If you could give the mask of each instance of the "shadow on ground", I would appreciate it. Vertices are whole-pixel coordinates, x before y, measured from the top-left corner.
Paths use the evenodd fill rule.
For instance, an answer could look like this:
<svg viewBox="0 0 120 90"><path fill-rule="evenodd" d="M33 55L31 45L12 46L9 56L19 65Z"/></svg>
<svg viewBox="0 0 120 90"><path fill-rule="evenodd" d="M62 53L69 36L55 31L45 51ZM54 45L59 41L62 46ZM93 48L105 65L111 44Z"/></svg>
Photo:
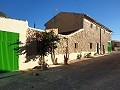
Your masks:
<svg viewBox="0 0 120 90"><path fill-rule="evenodd" d="M3 73L7 73L9 71L0 70L0 74Z"/></svg>

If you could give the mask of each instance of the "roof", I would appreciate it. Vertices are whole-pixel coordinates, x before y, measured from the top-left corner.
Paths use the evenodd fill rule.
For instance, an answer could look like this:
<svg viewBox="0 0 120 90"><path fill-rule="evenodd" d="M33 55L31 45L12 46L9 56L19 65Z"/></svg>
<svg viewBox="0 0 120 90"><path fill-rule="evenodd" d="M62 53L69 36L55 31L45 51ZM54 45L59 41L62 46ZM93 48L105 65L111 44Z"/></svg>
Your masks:
<svg viewBox="0 0 120 90"><path fill-rule="evenodd" d="M112 40L112 42L119 42L120 44L120 40Z"/></svg>
<svg viewBox="0 0 120 90"><path fill-rule="evenodd" d="M97 21L93 19L89 16L85 14L83 14L85 18L86 18L92 21L93 22L94 22L101 26L101 27L106 29L110 32L112 32L112 30L111 30L107 27Z"/></svg>
<svg viewBox="0 0 120 90"><path fill-rule="evenodd" d="M64 13L69 14L73 14L78 15L76 14L81 15L85 18L91 21L92 22L96 23L97 24L103 28L104 28L110 32L112 32L112 30L111 30L107 27L95 20L86 14L79 13L69 12L61 12L59 13L51 19L46 23L45 22L45 27L47 23L48 23L57 16Z"/></svg>

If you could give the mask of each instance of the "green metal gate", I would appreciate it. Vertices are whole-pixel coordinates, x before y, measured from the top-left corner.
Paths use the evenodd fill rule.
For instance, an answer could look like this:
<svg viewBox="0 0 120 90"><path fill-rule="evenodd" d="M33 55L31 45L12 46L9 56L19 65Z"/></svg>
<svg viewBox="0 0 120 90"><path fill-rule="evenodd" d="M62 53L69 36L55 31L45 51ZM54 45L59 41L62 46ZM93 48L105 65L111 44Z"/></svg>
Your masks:
<svg viewBox="0 0 120 90"><path fill-rule="evenodd" d="M17 43L19 40L19 34L17 33L2 31L0 31L0 71L9 71L18 70L18 60L19 56L17 52L16 53L15 48L17 48L19 45Z"/></svg>

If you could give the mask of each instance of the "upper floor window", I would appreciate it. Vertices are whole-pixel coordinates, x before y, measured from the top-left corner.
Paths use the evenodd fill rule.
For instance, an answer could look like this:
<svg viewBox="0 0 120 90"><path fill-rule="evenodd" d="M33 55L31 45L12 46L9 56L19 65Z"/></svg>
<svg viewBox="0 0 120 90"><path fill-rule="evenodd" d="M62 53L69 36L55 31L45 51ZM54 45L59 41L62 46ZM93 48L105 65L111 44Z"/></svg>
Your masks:
<svg viewBox="0 0 120 90"><path fill-rule="evenodd" d="M104 29L104 33L105 35L105 31Z"/></svg>
<svg viewBox="0 0 120 90"><path fill-rule="evenodd" d="M90 27L93 28L93 24L91 23Z"/></svg>
<svg viewBox="0 0 120 90"><path fill-rule="evenodd" d="M96 30L98 30L98 26L96 24Z"/></svg>

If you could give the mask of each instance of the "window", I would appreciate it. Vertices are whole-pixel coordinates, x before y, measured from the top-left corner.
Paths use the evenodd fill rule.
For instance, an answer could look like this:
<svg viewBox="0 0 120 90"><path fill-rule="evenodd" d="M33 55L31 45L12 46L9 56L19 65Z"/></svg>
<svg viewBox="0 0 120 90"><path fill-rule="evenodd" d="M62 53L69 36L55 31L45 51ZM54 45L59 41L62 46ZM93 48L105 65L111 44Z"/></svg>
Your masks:
<svg viewBox="0 0 120 90"><path fill-rule="evenodd" d="M92 49L92 43L90 43L90 49Z"/></svg>
<svg viewBox="0 0 120 90"><path fill-rule="evenodd" d="M98 30L98 26L96 24L96 30Z"/></svg>
<svg viewBox="0 0 120 90"><path fill-rule="evenodd" d="M78 48L78 43L75 43L75 48Z"/></svg>
<svg viewBox="0 0 120 90"><path fill-rule="evenodd" d="M116 44L115 42L114 47L117 47L117 43Z"/></svg>
<svg viewBox="0 0 120 90"><path fill-rule="evenodd" d="M93 24L92 23L90 27L93 28Z"/></svg>
<svg viewBox="0 0 120 90"><path fill-rule="evenodd" d="M104 29L104 33L105 35L105 31Z"/></svg>

